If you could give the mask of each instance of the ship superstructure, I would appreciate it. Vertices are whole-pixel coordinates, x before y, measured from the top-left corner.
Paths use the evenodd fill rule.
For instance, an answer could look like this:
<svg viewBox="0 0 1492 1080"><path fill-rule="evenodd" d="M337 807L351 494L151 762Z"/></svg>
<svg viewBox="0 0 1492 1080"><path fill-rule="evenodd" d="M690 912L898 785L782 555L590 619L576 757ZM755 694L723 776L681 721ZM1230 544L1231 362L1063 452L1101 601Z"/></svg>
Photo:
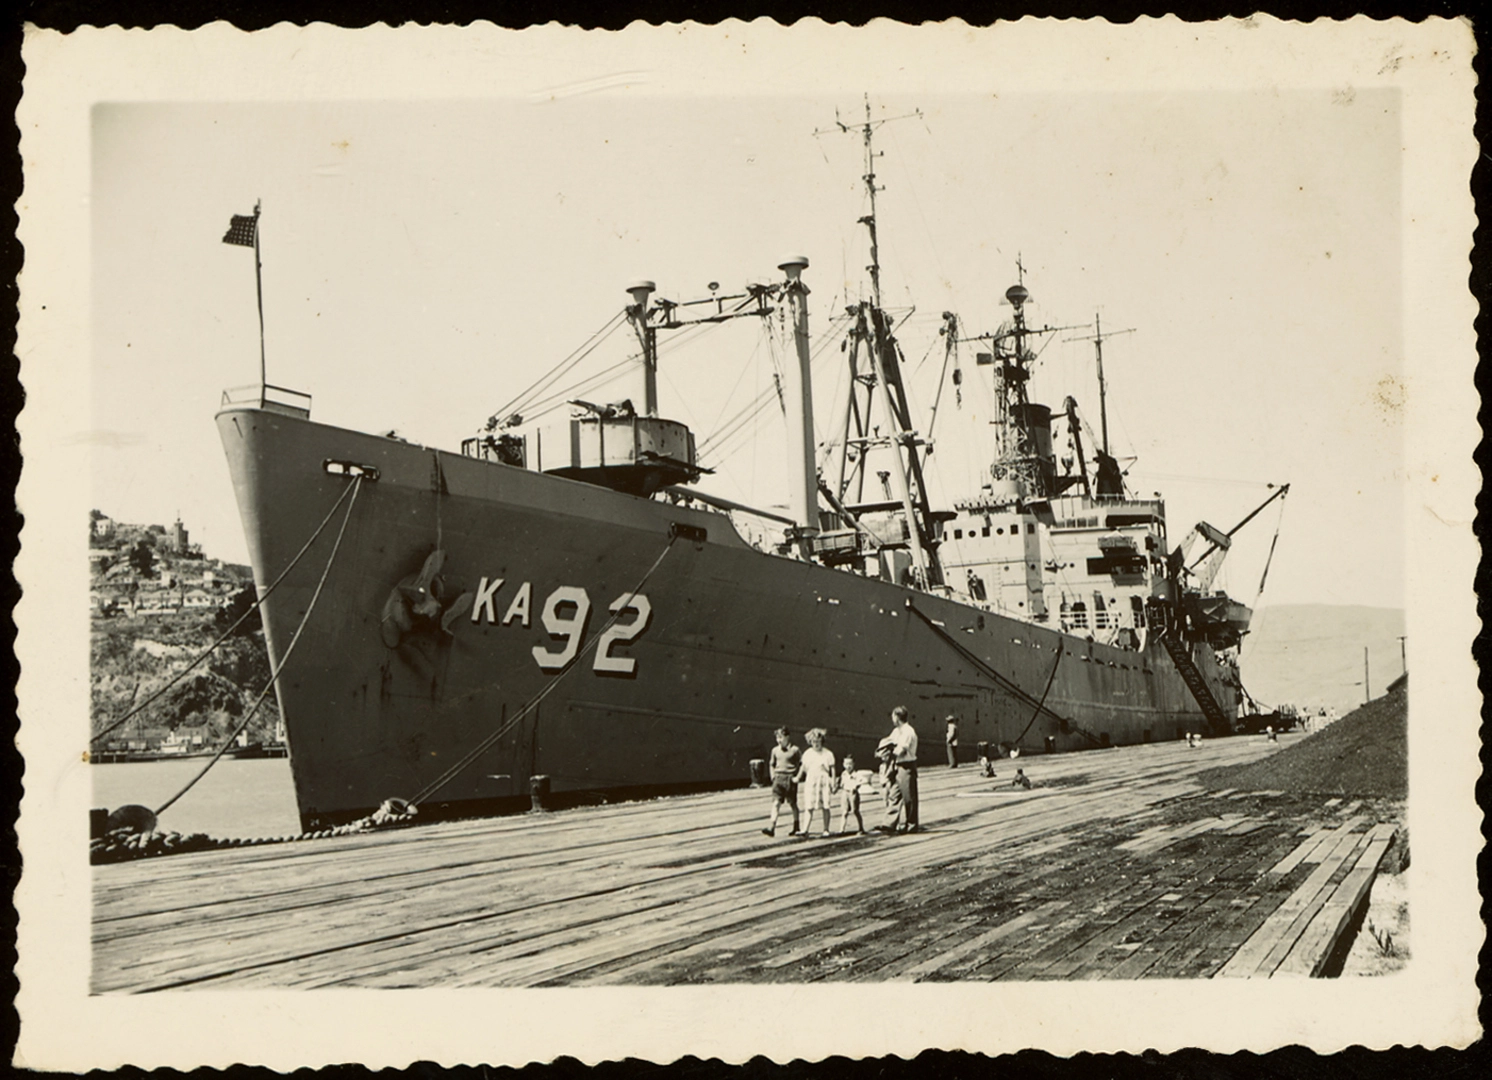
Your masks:
<svg viewBox="0 0 1492 1080"><path fill-rule="evenodd" d="M995 331L968 333L952 312L942 320L946 348L971 342L996 394L988 481L973 496L936 508L923 472L927 450L907 395L895 323L880 304L872 118L842 128L864 138L871 293L847 309L848 396L838 417L838 452L820 461L814 438L806 256L783 259L776 281L677 303L639 280L620 316L636 336L643 400L598 404L575 397L568 417L539 423L502 410L456 454L311 422L308 402L261 386L250 400L227 399L218 419L248 537L303 821L309 826L351 818L394 796L459 813L525 800L535 776L560 795L743 783L778 725L828 727L835 751L869 755L892 706L905 703L923 725L956 712L968 743L1047 753L1232 730L1239 699L1236 653L1248 610L1209 588L1231 534L1200 524L1185 548L1170 546L1163 500L1130 495L1105 430L1092 445L1072 397L1056 412L1029 397L1034 339L1064 329L1030 324L1024 276L1005 293L1012 317ZM736 319L758 319L792 360L781 388L787 421L787 508L752 508L704 491L694 433L658 411L659 334ZM777 525L781 539L764 550L741 536L740 514Z"/></svg>

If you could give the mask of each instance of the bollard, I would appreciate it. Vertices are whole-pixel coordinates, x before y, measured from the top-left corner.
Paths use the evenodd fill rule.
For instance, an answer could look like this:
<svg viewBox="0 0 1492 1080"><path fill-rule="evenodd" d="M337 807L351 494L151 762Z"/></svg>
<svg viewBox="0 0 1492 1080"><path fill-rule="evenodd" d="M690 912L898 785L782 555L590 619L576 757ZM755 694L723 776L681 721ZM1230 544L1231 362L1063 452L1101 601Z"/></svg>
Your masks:
<svg viewBox="0 0 1492 1080"><path fill-rule="evenodd" d="M535 775L530 778L531 800L531 812L542 812L546 810L545 804L550 792L550 777L546 775Z"/></svg>
<svg viewBox="0 0 1492 1080"><path fill-rule="evenodd" d="M769 786L769 779L767 762L763 759L751 759L749 765L750 780L751 786L757 788Z"/></svg>
<svg viewBox="0 0 1492 1080"><path fill-rule="evenodd" d="M1056 741L1054 736L1049 735L1045 737L1045 752L1049 754L1056 752Z"/></svg>
<svg viewBox="0 0 1492 1080"><path fill-rule="evenodd" d="M106 834L109 811L105 808L93 808L89 810L90 839L97 839L102 837Z"/></svg>

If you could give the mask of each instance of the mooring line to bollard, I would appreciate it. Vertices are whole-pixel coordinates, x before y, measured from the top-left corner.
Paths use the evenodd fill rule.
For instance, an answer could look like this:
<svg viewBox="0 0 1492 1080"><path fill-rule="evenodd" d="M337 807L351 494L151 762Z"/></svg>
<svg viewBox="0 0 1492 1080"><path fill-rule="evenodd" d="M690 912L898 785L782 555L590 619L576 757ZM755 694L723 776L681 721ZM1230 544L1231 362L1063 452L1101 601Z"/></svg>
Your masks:
<svg viewBox="0 0 1492 1080"><path fill-rule="evenodd" d="M1097 746L1100 742L1098 738L1045 706L1046 692L1039 700L1025 691L1011 680L1004 676L949 634L935 621L908 599L905 606L980 672L986 675L1002 688L1024 703L1035 706L1037 716L1043 712L1063 725L1064 730L1070 728L1087 738ZM1048 683L1048 691L1052 682L1050 677ZM1056 669L1054 665L1052 677Z"/></svg>
<svg viewBox="0 0 1492 1080"><path fill-rule="evenodd" d="M1065 642L1059 638L1058 649L1051 671L1040 699L1037 703L1031 717L1026 726L1013 742L1018 746L1021 741L1039 716L1044 706L1062 658L1065 653Z"/></svg>

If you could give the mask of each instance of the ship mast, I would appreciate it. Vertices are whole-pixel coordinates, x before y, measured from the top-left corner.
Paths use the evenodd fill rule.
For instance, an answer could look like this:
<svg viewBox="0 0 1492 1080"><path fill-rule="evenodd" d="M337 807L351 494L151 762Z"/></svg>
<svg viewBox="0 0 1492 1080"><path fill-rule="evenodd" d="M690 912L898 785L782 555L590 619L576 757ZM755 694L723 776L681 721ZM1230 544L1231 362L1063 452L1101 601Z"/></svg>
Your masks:
<svg viewBox="0 0 1492 1080"><path fill-rule="evenodd" d="M1107 338L1133 332L1135 328L1112 331L1106 334L1102 331L1100 316L1096 311L1094 323L1095 334L1088 336L1065 340L1072 341L1092 340L1095 345L1100 408L1101 430L1101 449L1105 455L1112 456L1108 432L1106 408L1106 385L1103 366L1102 343Z"/></svg>
<svg viewBox="0 0 1492 1080"><path fill-rule="evenodd" d="M657 417L657 349L656 328L649 320L648 300L656 287L654 281L638 281L626 288L633 299L633 304L628 306L627 315L639 340L644 380L644 399L643 416Z"/></svg>
<svg viewBox="0 0 1492 1080"><path fill-rule="evenodd" d="M941 575L930 558L932 546L926 528L926 495L916 448L921 443L911 426L891 328L882 306L876 213L877 184L874 163L878 155L873 148L873 130L898 116L873 121L867 94L865 101L865 122L857 126L862 136L865 164L863 177L871 211L858 222L866 226L869 238L871 302L858 305L856 337L866 339L872 366L871 385L879 386L882 409L898 466L890 471L895 497L901 504L907 527L907 545L912 557L918 585L936 584ZM859 439L863 451L859 469L862 482L864 474L863 448L874 440ZM853 127L835 118L840 133L850 133ZM855 383L851 383L851 410ZM918 490L915 500L913 493L913 480ZM921 116L918 110L906 116Z"/></svg>

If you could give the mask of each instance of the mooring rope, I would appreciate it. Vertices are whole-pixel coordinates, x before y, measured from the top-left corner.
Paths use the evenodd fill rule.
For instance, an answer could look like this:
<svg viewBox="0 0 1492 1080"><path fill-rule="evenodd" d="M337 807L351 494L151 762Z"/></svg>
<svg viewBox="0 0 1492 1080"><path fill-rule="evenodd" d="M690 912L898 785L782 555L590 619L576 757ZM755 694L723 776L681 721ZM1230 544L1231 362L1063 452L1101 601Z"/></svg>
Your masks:
<svg viewBox="0 0 1492 1080"><path fill-rule="evenodd" d="M1018 699L1035 707L1037 715L1044 712L1062 725L1063 730L1072 729L1096 744L1100 744L1100 740L1076 724L1046 707L1044 703L1046 694L1039 700L1026 692L1012 681L1004 676L966 647L929 616L918 608L908 599L905 606L918 617L978 670L992 679L998 685ZM1052 677L1056 669L1054 665ZM1049 677L1048 690L1051 681Z"/></svg>
<svg viewBox="0 0 1492 1080"><path fill-rule="evenodd" d="M274 590L297 564L324 530L339 506L355 490L356 484L346 487L311 536L276 578L240 617L185 668L148 696L145 701L132 708L122 717L90 736L90 745L110 733L144 710L205 660L226 640L233 635L246 619L256 612Z"/></svg>
<svg viewBox="0 0 1492 1080"><path fill-rule="evenodd" d="M1057 654L1043 692L1026 726L1013 742L1018 745L1027 733L1041 712L1055 678L1058 667L1065 652L1065 641L1059 638Z"/></svg>
<svg viewBox="0 0 1492 1080"><path fill-rule="evenodd" d="M189 791L223 756L257 713L268 694L275 687L279 675L294 650L313 611L336 559L364 477L358 474L350 488L352 494L330 555L305 612L289 644L272 671L268 681L244 719L229 736L221 748L189 782L154 812L157 817Z"/></svg>
<svg viewBox="0 0 1492 1080"><path fill-rule="evenodd" d="M461 759L406 802L416 807L446 785L467 768L538 706L558 685L563 678L579 666L579 661L596 647L605 634L627 608L623 604L577 653L571 663L558 673L509 720L480 742ZM671 534L668 542L634 588L625 595L629 598L639 593L672 549L677 538L677 534Z"/></svg>

